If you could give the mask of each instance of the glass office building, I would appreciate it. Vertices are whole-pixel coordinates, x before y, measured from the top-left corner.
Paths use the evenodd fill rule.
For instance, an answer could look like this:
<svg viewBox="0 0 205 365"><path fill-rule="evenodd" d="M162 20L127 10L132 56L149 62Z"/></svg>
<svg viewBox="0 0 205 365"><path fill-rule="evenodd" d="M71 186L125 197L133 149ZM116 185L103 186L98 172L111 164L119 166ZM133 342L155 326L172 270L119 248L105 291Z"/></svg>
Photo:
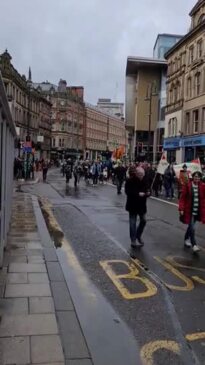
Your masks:
<svg viewBox="0 0 205 365"><path fill-rule="evenodd" d="M164 57L165 53L177 43L182 37L182 35L164 34L158 34L154 47L153 52L153 57L157 59L164 59Z"/></svg>
<svg viewBox="0 0 205 365"><path fill-rule="evenodd" d="M164 134L165 120L166 97L166 90L167 70L162 68L161 73L161 83L159 93L159 113L157 127L155 132L156 144L157 145L163 145ZM154 59L159 59L164 60L164 56L168 50L174 46L182 37L181 35L163 34L158 34L154 47L153 51L153 55ZM157 159L157 155L156 153L156 157Z"/></svg>

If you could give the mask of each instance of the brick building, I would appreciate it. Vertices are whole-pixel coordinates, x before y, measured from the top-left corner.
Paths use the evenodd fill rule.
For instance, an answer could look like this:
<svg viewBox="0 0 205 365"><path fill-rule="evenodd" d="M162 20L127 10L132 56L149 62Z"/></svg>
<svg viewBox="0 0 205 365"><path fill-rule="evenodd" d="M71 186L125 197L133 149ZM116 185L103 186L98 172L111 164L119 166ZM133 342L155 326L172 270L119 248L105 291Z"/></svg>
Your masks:
<svg viewBox="0 0 205 365"><path fill-rule="evenodd" d="M85 107L85 157L89 159L96 159L99 155L103 155L107 151L112 152L118 148L123 147L126 154L127 144L127 133L125 127L125 122L120 118L115 117L109 114L104 112L98 108L90 104L86 104Z"/></svg>
<svg viewBox="0 0 205 365"><path fill-rule="evenodd" d="M83 87L67 86L67 82L64 80L60 80L58 86L52 84L48 82L39 83L35 83L34 87L46 97L51 102L52 106L51 120L52 124L52 143L51 148L53 157L60 157L64 156L71 157L83 156L85 144L85 112L83 99L84 95L84 91Z"/></svg>

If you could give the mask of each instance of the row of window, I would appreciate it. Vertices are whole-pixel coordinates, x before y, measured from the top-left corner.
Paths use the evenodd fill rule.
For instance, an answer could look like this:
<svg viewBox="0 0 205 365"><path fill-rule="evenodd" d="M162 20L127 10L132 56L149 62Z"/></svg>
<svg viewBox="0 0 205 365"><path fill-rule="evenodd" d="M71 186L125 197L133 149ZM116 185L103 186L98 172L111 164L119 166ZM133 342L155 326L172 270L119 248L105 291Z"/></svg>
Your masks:
<svg viewBox="0 0 205 365"><path fill-rule="evenodd" d="M168 123L168 136L170 137L178 135L178 124L176 116L175 118L171 118Z"/></svg>
<svg viewBox="0 0 205 365"><path fill-rule="evenodd" d="M20 89L16 86L11 84L12 83L8 83L5 85L6 87L7 96L12 97L12 99L16 101L17 103L22 105L23 107L28 108L29 99L27 94L26 94ZM30 105L30 109L35 113L39 113L40 109L40 103L32 98L31 97Z"/></svg>
<svg viewBox="0 0 205 365"><path fill-rule="evenodd" d="M185 113L184 133L185 135L189 135L203 133L205 132L205 107L201 109L196 109ZM168 123L168 136L171 137L179 135L179 128L177 118L175 117L176 118L171 118Z"/></svg>
<svg viewBox="0 0 205 365"><path fill-rule="evenodd" d="M190 112L186 112L185 119L185 126L184 130L186 135L202 133L205 132L205 108L201 108L203 109L196 109Z"/></svg>
<svg viewBox="0 0 205 365"><path fill-rule="evenodd" d="M106 142L107 138L107 133L103 132L99 132L98 130L97 134L95 131L89 130L91 131L87 131L86 133L87 137L92 138L96 138L96 137L100 140L105 140Z"/></svg>
<svg viewBox="0 0 205 365"><path fill-rule="evenodd" d="M107 116L102 115L97 113L93 113L87 112L87 119L90 119L92 121L97 121L101 123L107 123L107 118L108 120Z"/></svg>
<svg viewBox="0 0 205 365"><path fill-rule="evenodd" d="M186 98L188 99L199 96L203 93L205 92L205 68L203 72L198 72L193 76L189 76L186 80ZM181 100L183 91L181 85L180 81L176 81L178 82L172 84L169 91L168 99L168 103L169 105L173 103L175 103Z"/></svg>
<svg viewBox="0 0 205 365"><path fill-rule="evenodd" d="M198 96L203 92L205 91L205 69L204 72L198 72L192 77L190 76L187 80L187 87L186 94L187 98L197 97Z"/></svg>
<svg viewBox="0 0 205 365"><path fill-rule="evenodd" d="M79 138L79 141L78 138L73 138L67 139L61 138L55 139L57 138L52 138L52 147L71 147L71 146L73 147L78 146L79 148L82 146L82 142Z"/></svg>
<svg viewBox="0 0 205 365"><path fill-rule="evenodd" d="M168 75L172 74L176 72L181 69L182 66L186 64L187 65L191 65L194 61L202 58L204 53L204 40L201 38L194 44L190 46L187 53L185 52L184 52L179 56L172 60L168 66Z"/></svg>

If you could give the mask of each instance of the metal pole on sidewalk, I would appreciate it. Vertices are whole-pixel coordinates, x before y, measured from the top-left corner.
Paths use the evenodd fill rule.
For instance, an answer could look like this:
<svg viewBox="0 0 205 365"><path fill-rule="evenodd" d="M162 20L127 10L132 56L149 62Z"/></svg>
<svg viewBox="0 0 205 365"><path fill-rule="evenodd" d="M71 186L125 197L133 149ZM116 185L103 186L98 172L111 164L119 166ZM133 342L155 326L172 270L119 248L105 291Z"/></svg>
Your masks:
<svg viewBox="0 0 205 365"><path fill-rule="evenodd" d="M28 107L27 124L27 131L26 142L30 142L28 144L29 147L31 143L30 129L31 115L31 88L32 84L31 75L31 71L29 67L29 76L27 84L28 86ZM30 154L27 150L26 155L26 179L29 179L30 175L30 168L29 166Z"/></svg>
<svg viewBox="0 0 205 365"><path fill-rule="evenodd" d="M154 80L153 82L148 84L147 89L147 94L145 100L145 101L149 101L149 105L148 122L148 141L147 158L148 162L150 162L150 156L151 138L151 134L152 116L152 100L153 96L157 96L158 95L157 92L156 82Z"/></svg>

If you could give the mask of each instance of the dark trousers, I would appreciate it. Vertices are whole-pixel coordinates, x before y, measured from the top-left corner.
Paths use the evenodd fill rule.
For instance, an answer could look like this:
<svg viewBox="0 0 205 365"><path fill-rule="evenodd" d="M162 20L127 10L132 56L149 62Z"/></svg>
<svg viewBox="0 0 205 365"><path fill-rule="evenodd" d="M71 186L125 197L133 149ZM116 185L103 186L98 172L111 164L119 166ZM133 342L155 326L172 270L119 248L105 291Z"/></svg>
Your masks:
<svg viewBox="0 0 205 365"><path fill-rule="evenodd" d="M123 184L123 180L119 179L117 179L117 190L118 194L121 193L122 186Z"/></svg>
<svg viewBox="0 0 205 365"><path fill-rule="evenodd" d="M166 197L167 198L173 198L174 196L174 188L173 184L168 184L170 185L165 185Z"/></svg>
<svg viewBox="0 0 205 365"><path fill-rule="evenodd" d="M187 230L185 234L185 240L186 240L190 239L192 246L196 245L195 232L195 226L197 219L197 217L196 216L192 216L190 224L188 226Z"/></svg>
<svg viewBox="0 0 205 365"><path fill-rule="evenodd" d="M46 181L47 176L47 172L48 170L47 169L43 169L43 181Z"/></svg>
<svg viewBox="0 0 205 365"><path fill-rule="evenodd" d="M93 185L97 185L98 183L98 175L96 174L94 175L93 176Z"/></svg>
<svg viewBox="0 0 205 365"><path fill-rule="evenodd" d="M146 225L146 216L145 214L139 215L140 222L137 228L137 218L138 214L131 214L130 212L129 217L130 236L131 242L134 242L138 239L140 239Z"/></svg>

